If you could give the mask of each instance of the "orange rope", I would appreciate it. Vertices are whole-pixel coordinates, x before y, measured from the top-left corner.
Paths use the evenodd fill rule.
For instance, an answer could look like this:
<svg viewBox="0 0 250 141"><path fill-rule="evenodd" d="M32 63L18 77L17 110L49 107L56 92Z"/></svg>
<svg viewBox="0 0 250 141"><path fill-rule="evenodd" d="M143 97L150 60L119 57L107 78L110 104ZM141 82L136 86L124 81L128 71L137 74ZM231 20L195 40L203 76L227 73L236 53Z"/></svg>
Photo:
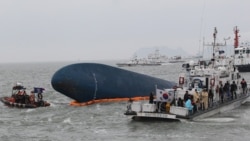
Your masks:
<svg viewBox="0 0 250 141"><path fill-rule="evenodd" d="M128 101L130 99L134 101L147 100L149 100L149 97L147 96L143 96L145 97L141 97L125 98L118 98L102 99L93 100L86 102L79 102L75 101L75 100L70 102L70 105L73 106L86 106L99 103L112 102Z"/></svg>

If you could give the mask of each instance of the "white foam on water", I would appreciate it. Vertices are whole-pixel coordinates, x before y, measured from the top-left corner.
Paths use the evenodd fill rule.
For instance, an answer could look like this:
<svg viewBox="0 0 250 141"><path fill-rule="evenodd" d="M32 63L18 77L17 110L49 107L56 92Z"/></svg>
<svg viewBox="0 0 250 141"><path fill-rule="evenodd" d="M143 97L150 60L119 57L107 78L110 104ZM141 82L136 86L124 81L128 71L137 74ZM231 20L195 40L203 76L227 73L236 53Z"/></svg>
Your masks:
<svg viewBox="0 0 250 141"><path fill-rule="evenodd" d="M48 122L52 122L52 118L50 116L48 119Z"/></svg>
<svg viewBox="0 0 250 141"><path fill-rule="evenodd" d="M233 118L227 117L224 117L220 118L206 118L198 120L199 121L205 122L203 121L208 122L212 122L225 123L235 121L235 119Z"/></svg>
<svg viewBox="0 0 250 141"><path fill-rule="evenodd" d="M34 111L36 109L27 109L26 112L29 113Z"/></svg>
<svg viewBox="0 0 250 141"><path fill-rule="evenodd" d="M71 123L71 118L67 118L63 120L63 123Z"/></svg>
<svg viewBox="0 0 250 141"><path fill-rule="evenodd" d="M94 132L97 134L107 134L107 133L106 129L96 129Z"/></svg>

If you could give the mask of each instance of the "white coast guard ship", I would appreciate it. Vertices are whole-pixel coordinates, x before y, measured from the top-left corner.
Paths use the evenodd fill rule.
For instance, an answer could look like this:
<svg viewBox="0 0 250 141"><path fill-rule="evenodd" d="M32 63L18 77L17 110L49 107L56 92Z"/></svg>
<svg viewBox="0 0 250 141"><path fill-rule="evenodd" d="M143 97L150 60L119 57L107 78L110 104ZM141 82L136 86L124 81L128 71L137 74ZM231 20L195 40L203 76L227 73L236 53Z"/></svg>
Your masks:
<svg viewBox="0 0 250 141"><path fill-rule="evenodd" d="M250 72L250 44L249 42L241 43L239 46L239 37L238 32L239 34L239 30L236 26L234 29L235 38L234 39L234 53L235 61L235 65L241 73L242 72Z"/></svg>
<svg viewBox="0 0 250 141"><path fill-rule="evenodd" d="M218 113L230 110L240 106L243 102L244 103L249 96L248 88L244 90L241 88L241 84L242 78L237 69L234 65L234 58L232 57L221 56L218 52L214 52L211 60L204 61L200 61L196 63L192 61L182 66L185 68L185 73L180 74L178 84L179 85L172 89L163 89L163 90L156 88L156 96L153 101L153 103L145 102L130 102L127 107L128 107L127 112L126 110L125 115L130 116L135 120L152 119L161 120L179 121L186 120L196 120L202 118L208 117ZM187 91L193 97L196 89L200 97L200 102L195 103L203 106L195 106L202 108L193 109L195 108L188 109L188 107L178 105L177 102L178 98L184 99L184 95ZM232 97L228 91L223 93L224 97L223 103L219 95L219 87L227 82L231 84L234 82L237 86L237 89ZM202 102L203 97L201 93L202 91L210 89L213 94L213 100L210 104L209 107L204 109L204 101ZM215 27L213 48L215 48L216 43L216 37L217 31Z"/></svg>

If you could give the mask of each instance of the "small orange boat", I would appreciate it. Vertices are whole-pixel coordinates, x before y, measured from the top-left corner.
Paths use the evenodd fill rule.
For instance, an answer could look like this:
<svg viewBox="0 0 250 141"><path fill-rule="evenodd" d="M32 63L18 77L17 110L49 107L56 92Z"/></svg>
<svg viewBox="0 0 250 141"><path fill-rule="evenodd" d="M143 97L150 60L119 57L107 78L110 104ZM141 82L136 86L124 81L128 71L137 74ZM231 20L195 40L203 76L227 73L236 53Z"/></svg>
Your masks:
<svg viewBox="0 0 250 141"><path fill-rule="evenodd" d="M43 100L43 96L42 94L45 89L43 88L34 87L34 90L29 94L30 95L26 94L26 89L25 87L20 84L22 83L17 83L12 89L12 94L9 98L8 96L2 97L0 99L4 104L11 107L26 108L30 108L45 107L50 106L50 102L49 104L48 102ZM37 93L37 99L35 96Z"/></svg>

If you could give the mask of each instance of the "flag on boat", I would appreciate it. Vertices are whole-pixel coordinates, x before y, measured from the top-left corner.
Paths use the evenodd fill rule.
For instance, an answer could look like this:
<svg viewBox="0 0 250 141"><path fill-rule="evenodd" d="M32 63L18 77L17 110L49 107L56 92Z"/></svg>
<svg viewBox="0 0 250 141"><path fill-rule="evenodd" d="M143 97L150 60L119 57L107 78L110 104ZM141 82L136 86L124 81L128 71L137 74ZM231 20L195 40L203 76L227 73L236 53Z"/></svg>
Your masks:
<svg viewBox="0 0 250 141"><path fill-rule="evenodd" d="M172 101L174 98L174 90L170 89L172 90L167 90L169 89L166 90L156 89L156 101L167 102L172 102Z"/></svg>
<svg viewBox="0 0 250 141"><path fill-rule="evenodd" d="M44 93L42 92L46 89L38 87L34 87L34 93Z"/></svg>

